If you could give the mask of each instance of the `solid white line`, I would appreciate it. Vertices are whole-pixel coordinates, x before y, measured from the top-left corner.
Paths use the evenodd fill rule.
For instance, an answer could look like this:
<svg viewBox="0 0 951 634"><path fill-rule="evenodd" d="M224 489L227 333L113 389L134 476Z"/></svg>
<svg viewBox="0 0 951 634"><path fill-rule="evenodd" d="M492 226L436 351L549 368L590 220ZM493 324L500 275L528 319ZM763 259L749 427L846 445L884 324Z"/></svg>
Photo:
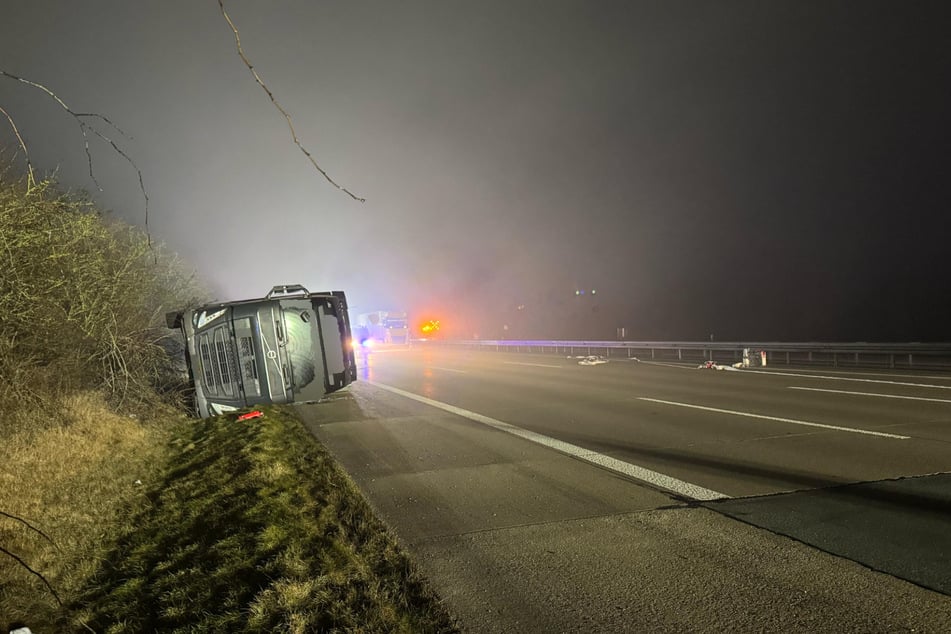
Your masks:
<svg viewBox="0 0 951 634"><path fill-rule="evenodd" d="M460 373L468 373L468 371L450 368L435 366L429 366L431 369L451 372Z"/></svg>
<svg viewBox="0 0 951 634"><path fill-rule="evenodd" d="M696 500L711 500L728 498L730 496L641 467L575 445L533 432L493 418L425 397L391 386L371 381L372 385L399 395L483 424L604 468Z"/></svg>
<svg viewBox="0 0 951 634"><path fill-rule="evenodd" d="M798 420L723 409L697 405L664 400L645 397L637 397L641 400L701 410L775 421L839 431L897 439L909 439L909 436L905 436L847 427L838 426Z"/></svg>
<svg viewBox="0 0 951 634"><path fill-rule="evenodd" d="M669 367L681 369L696 369L696 365L689 363L669 363L652 361L648 361L640 360L639 363Z"/></svg>
<svg viewBox="0 0 951 634"><path fill-rule="evenodd" d="M951 403L951 399L943 399L896 395L873 393L858 392L850 391L816 388L793 386L788 386L789 389L798 390L820 392L841 394L865 396L886 398L923 401L945 403Z"/></svg>
<svg viewBox="0 0 951 634"><path fill-rule="evenodd" d="M503 364L529 366L537 367L554 368L560 369L564 366L556 365L544 364L521 362L506 362L502 361Z"/></svg>
<svg viewBox="0 0 951 634"><path fill-rule="evenodd" d="M758 374L778 376L787 376L807 378L858 382L877 383L893 385L942 389L951 389L951 386L890 381L877 379L864 379L860 378L798 373L780 368L765 371L746 368L740 368L741 372L745 374ZM642 364L654 365L684 369L696 369L695 365L686 363L680 364L640 360ZM867 376L903 376L912 377L917 375L880 375L867 373L852 372L848 374L863 374ZM925 378L943 379L944 377L930 377ZM825 371L832 373L836 371Z"/></svg>
<svg viewBox="0 0 951 634"><path fill-rule="evenodd" d="M807 378L870 383L929 388L951 390L951 386L943 385L926 384L869 379L865 379L849 377L841 377L784 372L762 371L743 369L742 373L753 373L770 375L784 377L791 376Z"/></svg>
<svg viewBox="0 0 951 634"><path fill-rule="evenodd" d="M924 379L947 380L951 380L951 376L911 374L888 373L878 372L867 372L840 370L817 369L816 372L822 372L828 374L841 374L857 376L896 377ZM795 372L795 369L789 369L773 366L769 366L769 371L765 373L777 373ZM805 372L810 371L800 369L799 372Z"/></svg>

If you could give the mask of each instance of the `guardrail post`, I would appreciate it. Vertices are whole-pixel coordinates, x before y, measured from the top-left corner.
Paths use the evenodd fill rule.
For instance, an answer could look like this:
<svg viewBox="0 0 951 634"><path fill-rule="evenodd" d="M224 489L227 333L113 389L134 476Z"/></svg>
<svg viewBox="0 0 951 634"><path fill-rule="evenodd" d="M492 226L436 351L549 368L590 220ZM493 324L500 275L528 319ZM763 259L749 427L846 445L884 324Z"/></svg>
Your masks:
<svg viewBox="0 0 951 634"><path fill-rule="evenodd" d="M682 360L682 349L677 348L679 349L677 350L678 354L678 360ZM653 357L653 349L652 351L652 359Z"/></svg>
<svg viewBox="0 0 951 634"><path fill-rule="evenodd" d="M888 356L890 356L890 368L893 369L895 368L895 357L894 353L892 353Z"/></svg>
<svg viewBox="0 0 951 634"><path fill-rule="evenodd" d="M790 352L787 350L785 354L787 367L789 364L790 366Z"/></svg>
<svg viewBox="0 0 951 634"><path fill-rule="evenodd" d="M913 355L914 354L910 353L908 355L908 361L909 367L913 367Z"/></svg>
<svg viewBox="0 0 951 634"><path fill-rule="evenodd" d="M837 352L833 352L833 365L834 367L838 367L837 354Z"/></svg>

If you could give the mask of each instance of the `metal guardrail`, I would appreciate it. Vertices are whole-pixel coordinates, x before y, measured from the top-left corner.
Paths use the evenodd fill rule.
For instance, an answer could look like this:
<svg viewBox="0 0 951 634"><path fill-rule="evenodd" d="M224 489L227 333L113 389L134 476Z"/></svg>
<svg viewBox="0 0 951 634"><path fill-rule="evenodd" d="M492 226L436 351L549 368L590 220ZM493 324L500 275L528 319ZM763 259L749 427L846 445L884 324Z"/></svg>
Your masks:
<svg viewBox="0 0 951 634"><path fill-rule="evenodd" d="M951 371L951 343L865 343L773 342L672 342L516 340L462 340L458 341L426 341L427 345L441 345L520 352L577 355L599 355L609 358L637 358L643 360L694 362L712 361L731 364L742 360L744 349L748 349L752 355L759 355L762 350L766 352L767 364L832 367L929 369Z"/></svg>

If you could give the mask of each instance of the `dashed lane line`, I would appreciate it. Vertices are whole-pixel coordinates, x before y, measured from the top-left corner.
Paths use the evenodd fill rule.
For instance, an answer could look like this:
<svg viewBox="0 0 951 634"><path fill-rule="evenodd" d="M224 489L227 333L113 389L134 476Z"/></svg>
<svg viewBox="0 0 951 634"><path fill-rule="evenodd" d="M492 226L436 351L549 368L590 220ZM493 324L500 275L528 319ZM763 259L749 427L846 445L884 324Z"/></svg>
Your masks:
<svg viewBox="0 0 951 634"><path fill-rule="evenodd" d="M529 366L536 367L553 368L560 369L564 366L557 365L547 364L532 363L524 362L515 362L503 361L503 364L512 365Z"/></svg>
<svg viewBox="0 0 951 634"><path fill-rule="evenodd" d="M882 432L839 426L799 420L724 409L652 398L644 397L638 397L639 400L718 413L734 415L812 427L894 439L910 439L910 437Z"/></svg>
<svg viewBox="0 0 951 634"><path fill-rule="evenodd" d="M885 398L922 401L944 403L951 403L951 399L945 399L921 397L873 393L839 390L819 388L815 388L798 386L789 386L789 389L806 391L841 394Z"/></svg>
<svg viewBox="0 0 951 634"><path fill-rule="evenodd" d="M695 500L702 500L706 501L726 498L730 496L657 472L575 445L533 432L499 420L388 385L375 382L369 382L374 386L390 392L468 419L552 449L584 461L632 478Z"/></svg>
<svg viewBox="0 0 951 634"><path fill-rule="evenodd" d="M768 370L755 370L747 368L741 368L738 373L745 374L757 374L781 377L796 377L812 379L820 379L881 384L951 390L951 385L942 385L893 381L888 380L814 374L808 374L793 372L784 369ZM642 361L639 363L684 369L696 369L696 365L688 364L667 363L652 361ZM910 376L908 375L893 375L897 376ZM940 379L943 377L932 377Z"/></svg>
<svg viewBox="0 0 951 634"><path fill-rule="evenodd" d="M783 371L781 372L754 370L744 369L742 373L762 374L785 377L792 376L813 379L819 379L856 382L893 385L902 386L916 387L951 390L951 386L947 385L941 385L905 382L892 381L877 379L868 379L849 377L795 373Z"/></svg>

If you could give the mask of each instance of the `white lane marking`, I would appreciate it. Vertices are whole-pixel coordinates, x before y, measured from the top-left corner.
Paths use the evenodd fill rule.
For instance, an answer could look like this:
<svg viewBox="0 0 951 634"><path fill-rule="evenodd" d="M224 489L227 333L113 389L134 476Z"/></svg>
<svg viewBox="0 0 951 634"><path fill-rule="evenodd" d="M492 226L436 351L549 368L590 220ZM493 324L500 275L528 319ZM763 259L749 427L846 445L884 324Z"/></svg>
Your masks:
<svg viewBox="0 0 951 634"><path fill-rule="evenodd" d="M817 379L878 383L893 385L945 389L951 389L951 386L944 385L924 384L860 378L797 373L789 370L777 368L769 371L755 370L747 368L741 368L742 373L751 373L778 376L787 376ZM696 365L688 364L667 363L643 360L639 363L684 369L695 369ZM866 376L883 376L914 377L919 375L892 375L852 372L847 374L858 374ZM922 378L930 378L942 380L946 377L927 376ZM825 371L831 373L836 371Z"/></svg>
<svg viewBox="0 0 951 634"><path fill-rule="evenodd" d="M562 441L530 431L496 419L377 382L371 382L372 385L399 395L451 413L486 425L607 469L696 500L711 500L729 498L730 496L641 467Z"/></svg>
<svg viewBox="0 0 951 634"><path fill-rule="evenodd" d="M869 379L865 379L850 377L842 377L785 372L761 371L744 369L742 373L753 373L777 376L782 377L791 376L815 379L821 379L843 381L860 382L893 385L951 390L951 386L945 385L923 384L919 383L903 382Z"/></svg>
<svg viewBox="0 0 951 634"><path fill-rule="evenodd" d="M710 407L664 400L645 397L638 397L639 400L714 412L775 421L839 431L897 439L909 439L909 436L905 436L847 427L838 426L765 415Z"/></svg>
<svg viewBox="0 0 951 634"><path fill-rule="evenodd" d="M436 366L429 366L431 369L451 372L460 373L468 373L468 371L451 368L442 367Z"/></svg>
<svg viewBox="0 0 951 634"><path fill-rule="evenodd" d="M640 363L651 365L670 367L681 369L696 369L696 365L684 363L680 364L674 363L670 363L651 361L645 361L641 360Z"/></svg>
<svg viewBox="0 0 951 634"><path fill-rule="evenodd" d="M951 380L951 376L911 374L886 373L880 372L871 372L845 371L824 369L818 370L817 368L816 372L822 372L828 374L844 374L856 376L894 377L942 380ZM770 366L770 373L784 373L798 371L793 369L789 369ZM800 372L807 372L810 370L797 370Z"/></svg>
<svg viewBox="0 0 951 634"><path fill-rule="evenodd" d="M807 391L831 393L864 396L887 398L945 403L951 403L951 399L947 399L931 398L908 396L860 392L828 389L793 386L788 386L789 389Z"/></svg>
<svg viewBox="0 0 951 634"><path fill-rule="evenodd" d="M536 367L555 368L560 369L564 366L557 365L545 364L532 363L522 362L506 362L502 361L503 364L513 365L530 366Z"/></svg>

